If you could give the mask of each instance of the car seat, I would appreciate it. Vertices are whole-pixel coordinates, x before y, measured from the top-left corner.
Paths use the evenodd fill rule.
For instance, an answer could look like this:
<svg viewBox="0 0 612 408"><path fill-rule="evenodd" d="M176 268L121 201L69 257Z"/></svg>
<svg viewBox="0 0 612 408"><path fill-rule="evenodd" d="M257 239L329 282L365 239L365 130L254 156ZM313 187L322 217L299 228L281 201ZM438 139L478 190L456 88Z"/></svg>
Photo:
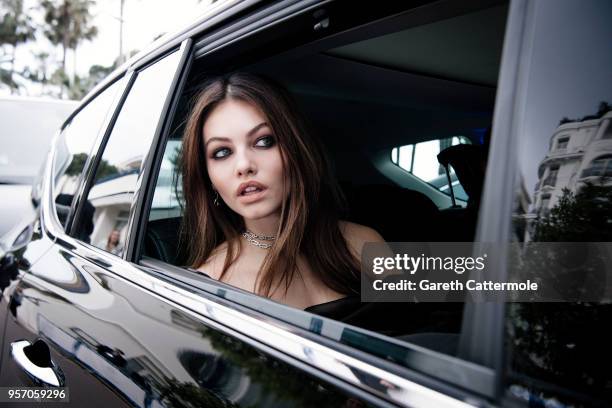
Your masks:
<svg viewBox="0 0 612 408"><path fill-rule="evenodd" d="M455 171L457 177L468 197L467 207L463 208L454 206L441 211L441 219L448 241L461 242L469 242L474 240L480 202L484 181L487 160L486 147L479 145L460 144L448 147L437 155L439 163L446 168L448 175L450 165Z"/></svg>
<svg viewBox="0 0 612 408"><path fill-rule="evenodd" d="M387 242L428 242L434 240L438 224L439 211L435 204L426 196L419 192L393 185L374 184L361 186L356 186L344 184L343 188L349 207L349 220L372 228L381 234Z"/></svg>

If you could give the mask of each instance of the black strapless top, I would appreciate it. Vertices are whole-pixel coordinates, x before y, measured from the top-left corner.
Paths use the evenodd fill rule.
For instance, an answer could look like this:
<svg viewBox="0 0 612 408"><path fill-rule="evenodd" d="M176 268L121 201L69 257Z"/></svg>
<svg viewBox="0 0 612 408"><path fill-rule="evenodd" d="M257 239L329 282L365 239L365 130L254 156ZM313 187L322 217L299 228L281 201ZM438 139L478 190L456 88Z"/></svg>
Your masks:
<svg viewBox="0 0 612 408"><path fill-rule="evenodd" d="M308 307L304 309L305 311L325 317L337 320L342 320L342 318L352 314L360 305L360 296L348 296L346 297Z"/></svg>

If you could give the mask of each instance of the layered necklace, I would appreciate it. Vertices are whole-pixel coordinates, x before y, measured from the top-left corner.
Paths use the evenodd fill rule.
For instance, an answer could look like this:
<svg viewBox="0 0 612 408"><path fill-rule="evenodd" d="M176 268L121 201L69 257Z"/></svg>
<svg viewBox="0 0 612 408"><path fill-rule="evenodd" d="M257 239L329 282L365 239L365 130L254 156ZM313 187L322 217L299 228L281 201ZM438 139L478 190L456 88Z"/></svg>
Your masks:
<svg viewBox="0 0 612 408"><path fill-rule="evenodd" d="M273 235L269 236L263 235L258 235L247 229L247 230L242 233L242 235L246 240L250 244L258 247L264 249L268 249L272 247L272 243L261 242L264 241L274 241L277 237Z"/></svg>

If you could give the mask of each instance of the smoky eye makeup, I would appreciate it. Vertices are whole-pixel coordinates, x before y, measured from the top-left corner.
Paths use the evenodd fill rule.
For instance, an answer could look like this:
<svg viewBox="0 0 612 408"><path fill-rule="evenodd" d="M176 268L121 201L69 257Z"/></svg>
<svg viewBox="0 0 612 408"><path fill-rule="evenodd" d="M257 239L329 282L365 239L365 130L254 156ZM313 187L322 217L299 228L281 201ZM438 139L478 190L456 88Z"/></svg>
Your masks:
<svg viewBox="0 0 612 408"><path fill-rule="evenodd" d="M270 134L268 134L257 138L254 144L255 146L260 147L266 148L274 146L276 144L276 140L274 136Z"/></svg>
<svg viewBox="0 0 612 408"><path fill-rule="evenodd" d="M217 160L222 159L230 155L232 150L227 147L216 147L218 148L213 148L211 153L210 156L212 159Z"/></svg>
<svg viewBox="0 0 612 408"><path fill-rule="evenodd" d="M258 148L263 149L267 149L272 147L278 144L274 135L270 133L266 133L261 136L256 137L254 141L252 142L252 146ZM225 146L218 146L216 147L207 147L208 152L207 155L210 159L215 160L221 160L227 157L232 154L232 148Z"/></svg>

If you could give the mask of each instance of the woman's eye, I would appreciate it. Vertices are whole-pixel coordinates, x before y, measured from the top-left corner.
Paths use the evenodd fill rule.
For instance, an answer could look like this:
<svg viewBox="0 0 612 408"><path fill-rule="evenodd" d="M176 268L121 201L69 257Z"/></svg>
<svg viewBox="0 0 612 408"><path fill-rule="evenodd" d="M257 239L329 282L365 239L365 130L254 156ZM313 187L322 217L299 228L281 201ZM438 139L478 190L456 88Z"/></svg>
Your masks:
<svg viewBox="0 0 612 408"><path fill-rule="evenodd" d="M226 148L220 148L213 151L212 158L215 159L221 159L226 157L231 153L230 149Z"/></svg>
<svg viewBox="0 0 612 408"><path fill-rule="evenodd" d="M270 136L265 136L260 138L256 140L255 146L260 147L270 147L274 145L275 141L274 137L269 135Z"/></svg>

